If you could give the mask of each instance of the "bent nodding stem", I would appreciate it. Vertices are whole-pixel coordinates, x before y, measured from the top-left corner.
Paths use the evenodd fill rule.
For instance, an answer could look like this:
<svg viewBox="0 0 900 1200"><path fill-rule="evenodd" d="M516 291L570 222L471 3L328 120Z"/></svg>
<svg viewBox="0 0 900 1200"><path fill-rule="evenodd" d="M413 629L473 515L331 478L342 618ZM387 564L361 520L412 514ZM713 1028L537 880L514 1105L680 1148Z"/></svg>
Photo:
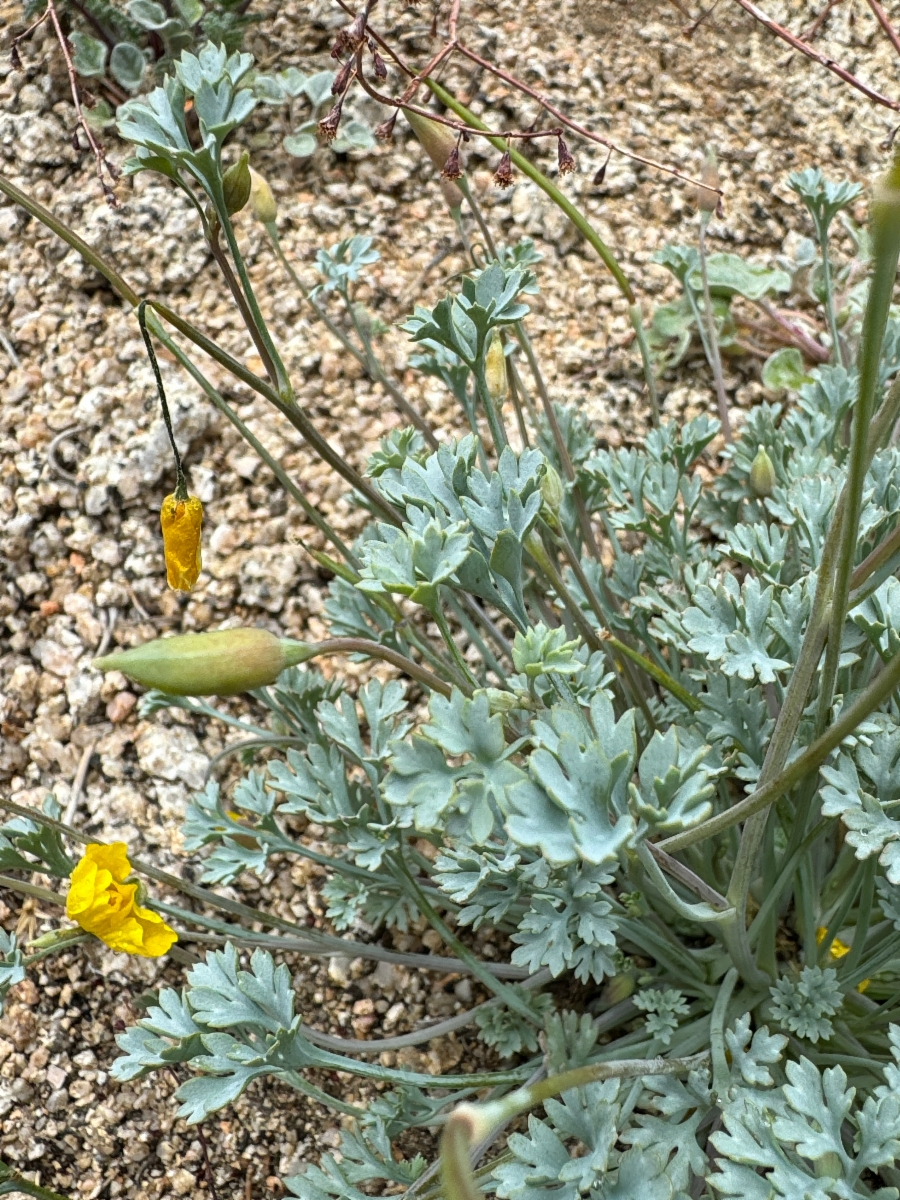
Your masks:
<svg viewBox="0 0 900 1200"><path fill-rule="evenodd" d="M641 1058L593 1064L563 1072L514 1091L499 1099L479 1104L461 1104L448 1116L441 1142L441 1176L446 1200L482 1200L483 1195L476 1182L470 1162L470 1151L479 1142L488 1137L500 1125L566 1091L611 1079L632 1079L660 1075L686 1075L706 1064L710 1054L705 1051L685 1058Z"/></svg>

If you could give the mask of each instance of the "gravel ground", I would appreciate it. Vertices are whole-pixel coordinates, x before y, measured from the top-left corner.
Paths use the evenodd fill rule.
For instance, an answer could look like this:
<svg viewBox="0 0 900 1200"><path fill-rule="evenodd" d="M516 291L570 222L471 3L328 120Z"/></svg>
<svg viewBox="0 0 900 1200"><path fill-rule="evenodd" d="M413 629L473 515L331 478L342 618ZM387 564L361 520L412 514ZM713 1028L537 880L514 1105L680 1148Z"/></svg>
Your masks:
<svg viewBox="0 0 900 1200"><path fill-rule="evenodd" d="M205 504L204 572L189 599L165 589L157 513L173 482L170 456L136 322L89 268L34 222L0 205L0 520L3 585L0 595L0 789L20 804L38 805L50 790L90 834L125 841L168 870L192 869L180 846L180 815L231 733L174 711L139 720L135 693L122 675L100 676L88 666L100 643L128 647L161 633L250 623L295 636L322 637L323 579L298 544L323 545L249 450L169 361L162 366L191 485ZM717 148L726 195L725 216L711 223L712 242L767 261L810 232L783 180L790 170L820 164L830 176L869 180L881 161L891 118L725 6L687 40L683 14L652 2L501 0L491 5L463 4L462 34L477 48L552 96L572 115L641 154L696 173L706 145ZM57 957L16 988L0 1024L0 1156L72 1196L156 1197L204 1193L208 1186L198 1131L174 1119L173 1078L116 1086L108 1076L116 1032L134 1019L142 992L183 978L180 965L128 959L98 946ZM150 177L120 184L118 211L104 205L89 155L72 145L73 110L59 53L41 29L22 49L23 71L0 54L0 155L2 170L109 255L135 288L163 299L249 362L254 357L202 246L188 205ZM309 283L315 249L358 231L374 236L382 254L358 297L389 326L421 301L434 302L465 263L433 174L400 122L395 143L371 154L290 159L279 150L289 126L267 109L244 139L256 166L271 178L285 251ZM610 446L639 439L647 420L639 364L618 290L566 221L524 180L504 192L490 186L495 162L473 147L469 165L474 185L502 238L534 237L545 256L530 327L554 397L579 403ZM280 275L258 227L244 214L237 221L259 293L305 408L339 451L359 466L398 419L381 389L361 378ZM668 273L649 262L658 246L695 238L695 216L687 188L616 155L601 187L592 184L599 149L570 139L580 167L563 185L594 221L636 283L647 309L672 295ZM355 962L294 960L298 1007L329 1032L376 1037L413 1028L425 1017L452 1015L483 998L470 981ZM252 1090L205 1129L219 1197L281 1195L282 1181L338 1139L334 1120L291 1091L268 1084ZM248 45L269 68L324 69L341 13L327 2L269 4ZM339 482L307 452L298 435L247 393L225 385L242 418L348 538L360 527ZM888 91L895 65L867 7L855 0L829 15L819 46ZM309 924L322 924L316 868L277 863L262 883L234 891ZM438 386L408 370L406 336L393 330L382 343L391 372L444 432L458 421ZM519 127L531 125L536 109L487 76L451 71L450 81L481 110ZM470 1069L491 1060L466 1032L391 1059L424 1070ZM693 357L665 383L665 411L678 419L713 405L707 368ZM432 13L386 4L379 20L413 61L427 61ZM50 928L57 916L6 891L0 914L6 927ZM736 410L761 397L757 366L745 359L727 378ZM404 949L438 949L436 938L423 929L395 940ZM0 29L22 28L20 5L0 2ZM779 14L801 30L817 11L794 3ZM489 957L507 952L488 940L475 947Z"/></svg>

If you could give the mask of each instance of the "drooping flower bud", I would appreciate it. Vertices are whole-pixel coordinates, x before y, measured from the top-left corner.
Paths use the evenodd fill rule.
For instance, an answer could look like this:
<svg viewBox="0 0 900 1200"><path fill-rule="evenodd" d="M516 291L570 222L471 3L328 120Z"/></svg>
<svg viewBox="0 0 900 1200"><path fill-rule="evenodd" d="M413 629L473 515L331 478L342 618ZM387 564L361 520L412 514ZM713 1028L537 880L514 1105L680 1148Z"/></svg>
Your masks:
<svg viewBox="0 0 900 1200"><path fill-rule="evenodd" d="M336 138L340 122L343 102L344 97L342 95L327 115L318 124L318 132L321 139L325 142L330 143Z"/></svg>
<svg viewBox="0 0 900 1200"><path fill-rule="evenodd" d="M484 364L485 380L489 396L496 403L502 403L506 400L509 389L505 354L502 340L499 334L494 330L486 352Z"/></svg>
<svg viewBox="0 0 900 1200"><path fill-rule="evenodd" d="M391 116L383 122L376 126L374 131L376 139L382 141L388 141L392 140L396 123L398 110L394 110Z"/></svg>
<svg viewBox="0 0 900 1200"><path fill-rule="evenodd" d="M464 197L459 187L450 180L460 177L462 173L456 136L447 125L432 120L404 107L404 115L426 153L441 174L441 190L448 207L452 209L461 207ZM449 162L450 167L456 167L456 173L451 177L445 173Z"/></svg>
<svg viewBox="0 0 900 1200"><path fill-rule="evenodd" d="M156 639L135 648L93 660L92 666L101 671L118 670L144 687L158 689L169 694L189 696L234 695L274 683L281 671L308 658L311 651L305 643L278 638L262 628L242 628L229 630Z"/></svg>
<svg viewBox="0 0 900 1200"><path fill-rule="evenodd" d="M561 136L558 140L558 171L561 177L576 170L576 162L567 145Z"/></svg>
<svg viewBox="0 0 900 1200"><path fill-rule="evenodd" d="M189 591L193 588L202 567L201 546L201 534L203 510L201 500L184 492L181 496L177 491L164 498L160 512L168 585L175 590Z"/></svg>
<svg viewBox="0 0 900 1200"><path fill-rule="evenodd" d="M507 149L502 156L493 178L495 184L504 189L510 187L513 183L513 176L511 160L509 149Z"/></svg>
<svg viewBox="0 0 900 1200"><path fill-rule="evenodd" d="M751 466L749 474L749 489L756 498L764 498L772 494L777 483L775 469L771 459L764 447L760 446Z"/></svg>
<svg viewBox="0 0 900 1200"><path fill-rule="evenodd" d="M251 178L248 153L244 151L241 155L239 161L227 169L223 177L223 186L226 210L229 215L234 215L245 207L251 195Z"/></svg>
<svg viewBox="0 0 900 1200"><path fill-rule="evenodd" d="M349 59L335 76L331 88L332 94L337 95L343 95L347 88L354 70L355 64L354 59Z"/></svg>
<svg viewBox="0 0 900 1200"><path fill-rule="evenodd" d="M250 205L255 216L264 225L274 223L277 217L277 205L270 187L266 179L252 168L250 168L251 187L250 194Z"/></svg>
<svg viewBox="0 0 900 1200"><path fill-rule="evenodd" d="M373 62L375 75L379 80L383 80L387 78L387 68L381 55L375 50L373 50Z"/></svg>
<svg viewBox="0 0 900 1200"><path fill-rule="evenodd" d="M461 177L462 173L461 160L459 145L455 144L442 168L441 177L446 180L453 181Z"/></svg>

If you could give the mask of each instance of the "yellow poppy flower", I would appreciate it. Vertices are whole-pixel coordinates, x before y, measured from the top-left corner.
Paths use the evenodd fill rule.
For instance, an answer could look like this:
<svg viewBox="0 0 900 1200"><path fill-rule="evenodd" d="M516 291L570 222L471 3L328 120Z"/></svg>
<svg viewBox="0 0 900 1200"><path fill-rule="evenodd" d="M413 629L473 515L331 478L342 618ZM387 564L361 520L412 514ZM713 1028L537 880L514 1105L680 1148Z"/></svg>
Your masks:
<svg viewBox="0 0 900 1200"><path fill-rule="evenodd" d="M832 941L829 951L830 958L834 961L838 961L849 953L851 947L839 940L836 936ZM816 934L816 939L818 944L822 943L828 930L824 927L818 927ZM871 983L871 979L864 979L857 986L857 991L861 993L865 992Z"/></svg>
<svg viewBox="0 0 900 1200"><path fill-rule="evenodd" d="M126 844L119 842L106 845L89 843L83 857L72 872L66 905L67 915L86 931L94 935L114 950L144 957L162 957L177 939L177 934L155 913L136 904L137 883L126 883L131 871Z"/></svg>
<svg viewBox="0 0 900 1200"><path fill-rule="evenodd" d="M173 492L163 500L160 513L168 585L175 590L191 591L201 571L201 533L203 510L201 501L196 496L187 496L181 499Z"/></svg>

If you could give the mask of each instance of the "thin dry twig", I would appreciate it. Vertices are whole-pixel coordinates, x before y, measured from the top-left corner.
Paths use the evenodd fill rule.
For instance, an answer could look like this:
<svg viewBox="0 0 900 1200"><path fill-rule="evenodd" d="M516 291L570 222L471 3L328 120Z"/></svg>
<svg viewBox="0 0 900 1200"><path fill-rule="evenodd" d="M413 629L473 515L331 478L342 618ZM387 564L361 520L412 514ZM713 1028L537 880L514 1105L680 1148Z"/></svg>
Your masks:
<svg viewBox="0 0 900 1200"><path fill-rule="evenodd" d="M119 176L118 169L107 159L105 151L96 139L84 116L78 89L75 69L72 60L67 39L62 29L56 9L54 0L47 0L47 9L45 15L49 15L59 44L65 60L74 105L78 122L84 132L96 162L98 179L108 205L114 209L118 207L118 201L112 186L104 178L104 170L114 185Z"/></svg>
<svg viewBox="0 0 900 1200"><path fill-rule="evenodd" d="M896 52L900 55L900 36L891 24L881 4L876 0L867 0L870 8L881 26L883 31L891 42ZM839 0L833 0L835 4Z"/></svg>
<svg viewBox="0 0 900 1200"><path fill-rule="evenodd" d="M421 72L414 71L388 42L367 24L366 33L384 51L409 78L410 82L400 98L386 96L378 92L364 76L361 48L358 52L357 78L368 94L378 102L393 108L404 107L437 123L445 125L458 133L484 138L498 137L523 140L544 137L560 137L561 129L514 131L486 131L466 126L460 120L411 103L411 97L434 68L457 53L536 101L564 127L592 142L633 161L678 179L694 187L702 186L698 181L675 168L638 154L596 133L568 117L545 97L514 76L491 63L459 41L455 34L460 4L455 2L451 13L453 24L450 38ZM349 16L356 16L346 0L336 0Z"/></svg>
<svg viewBox="0 0 900 1200"><path fill-rule="evenodd" d="M900 102L887 97L865 83L828 55L819 51L766 14L751 0L733 0L741 7L774 34L793 48L824 67L874 102L893 111L900 111Z"/></svg>
<svg viewBox="0 0 900 1200"><path fill-rule="evenodd" d="M97 746L96 740L89 743L84 749L71 786L71 790L67 805L62 819L65 823L71 825L75 817L86 779L91 759Z"/></svg>

